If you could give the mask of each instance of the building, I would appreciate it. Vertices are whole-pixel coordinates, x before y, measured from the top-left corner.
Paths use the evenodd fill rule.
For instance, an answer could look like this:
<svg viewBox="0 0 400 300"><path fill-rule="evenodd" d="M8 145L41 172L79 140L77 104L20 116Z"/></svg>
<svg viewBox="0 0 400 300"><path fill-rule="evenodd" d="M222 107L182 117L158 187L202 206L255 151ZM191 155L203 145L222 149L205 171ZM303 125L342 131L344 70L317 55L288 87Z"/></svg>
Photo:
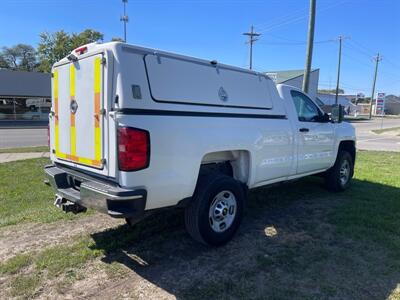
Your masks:
<svg viewBox="0 0 400 300"><path fill-rule="evenodd" d="M338 94L338 104L344 106L345 112L346 114L350 115L357 116L363 112L359 106L354 104L353 102L358 97L355 95ZM329 106L334 105L336 100L336 96L335 94L327 93L318 93L317 95L318 99L324 103L324 105Z"/></svg>
<svg viewBox="0 0 400 300"><path fill-rule="evenodd" d="M269 71L264 73L271 78L276 84L285 84L293 86L302 89L302 87L304 76L304 70L286 70L282 71ZM319 69L315 69L310 72L309 90L308 95L314 100L317 96L319 76Z"/></svg>
<svg viewBox="0 0 400 300"><path fill-rule="evenodd" d="M385 99L385 114L394 115L400 115L400 97L397 97L392 95L388 95Z"/></svg>
<svg viewBox="0 0 400 300"><path fill-rule="evenodd" d="M0 121L16 121L23 120L47 122L51 104L51 74L45 73L18 71L0 69Z"/></svg>
<svg viewBox="0 0 400 300"><path fill-rule="evenodd" d="M324 104L329 105L334 105L335 103L335 94L329 93L318 93L317 96ZM355 95L338 94L338 104L340 104L346 106L352 103L356 97Z"/></svg>

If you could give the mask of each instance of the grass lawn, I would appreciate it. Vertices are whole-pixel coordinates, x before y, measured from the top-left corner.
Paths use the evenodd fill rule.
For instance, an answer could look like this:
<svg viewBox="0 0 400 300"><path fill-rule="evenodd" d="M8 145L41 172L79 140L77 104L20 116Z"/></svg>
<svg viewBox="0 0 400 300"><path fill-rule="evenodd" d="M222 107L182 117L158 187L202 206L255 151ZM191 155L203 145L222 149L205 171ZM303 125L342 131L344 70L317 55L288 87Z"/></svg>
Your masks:
<svg viewBox="0 0 400 300"><path fill-rule="evenodd" d="M0 149L0 153L18 153L37 152L49 152L49 147L45 146L38 146L36 147L29 147L11 148L2 148Z"/></svg>
<svg viewBox="0 0 400 300"><path fill-rule="evenodd" d="M358 156L356 172L356 181L350 190L346 191L346 195L352 200L342 206L334 212L332 220L337 227L338 231L349 237L355 238L377 243L381 246L383 246L400 260L400 153L363 151Z"/></svg>
<svg viewBox="0 0 400 300"><path fill-rule="evenodd" d="M39 223L50 222L62 219L72 219L74 216L61 213L60 210L53 206L54 194L53 190L43 182L44 178L44 166L50 162L46 157L39 159L32 159L0 164L0 227L27 222L37 222Z"/></svg>
<svg viewBox="0 0 400 300"><path fill-rule="evenodd" d="M324 189L321 178L311 177L274 187L255 190L251 192L242 226L234 240L222 248L209 248L193 242L185 232L181 210L161 211L140 223L133 230L124 225L108 228L93 234L79 235L65 243L18 254L0 263L0 291L0 296L29 297L73 297L89 295L93 298L134 297L141 293L146 298L159 298L170 294L182 299L352 299L400 299L400 153L362 151L357 153L356 172L351 188L343 193L333 194ZM46 158L0 165L0 223L5 229L7 225L23 222L48 222L68 218L56 210L48 199L52 199L52 191L42 184L42 169ZM15 180L13 184L7 182L4 177L11 174ZM74 291L74 284L78 282L79 290ZM82 285L86 294L82 295Z"/></svg>

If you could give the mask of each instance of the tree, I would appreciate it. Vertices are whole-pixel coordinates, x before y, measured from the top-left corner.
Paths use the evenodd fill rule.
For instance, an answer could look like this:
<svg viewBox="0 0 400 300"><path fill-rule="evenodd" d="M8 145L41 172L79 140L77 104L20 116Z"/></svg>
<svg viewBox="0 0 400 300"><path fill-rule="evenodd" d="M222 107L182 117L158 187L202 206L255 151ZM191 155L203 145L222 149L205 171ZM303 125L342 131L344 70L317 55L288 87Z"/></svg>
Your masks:
<svg viewBox="0 0 400 300"><path fill-rule="evenodd" d="M0 69L6 69L8 68L8 64L6 60L5 60L1 54L0 55Z"/></svg>
<svg viewBox="0 0 400 300"><path fill-rule="evenodd" d="M336 93L336 89L318 89L318 93L330 94L334 94ZM343 89L339 88L338 91L339 94L343 94L346 92Z"/></svg>
<svg viewBox="0 0 400 300"><path fill-rule="evenodd" d="M103 34L97 31L91 30L92 29L87 29L82 32L78 34L73 33L71 37L71 41L73 49L74 49L85 44L93 42L102 41L103 39Z"/></svg>
<svg viewBox="0 0 400 300"><path fill-rule="evenodd" d="M37 63L36 51L32 46L25 44L18 44L11 47L4 47L0 53L0 68L7 68L15 70L29 71L33 71L36 69Z"/></svg>
<svg viewBox="0 0 400 300"><path fill-rule="evenodd" d="M99 32L89 29L87 29L82 32L78 34L74 33L70 34L62 30L57 32L53 33L44 32L40 34L40 42L38 46L38 52L40 63L38 69L43 72L50 72L53 64L66 56L74 49L82 45L98 41L103 39L103 34Z"/></svg>

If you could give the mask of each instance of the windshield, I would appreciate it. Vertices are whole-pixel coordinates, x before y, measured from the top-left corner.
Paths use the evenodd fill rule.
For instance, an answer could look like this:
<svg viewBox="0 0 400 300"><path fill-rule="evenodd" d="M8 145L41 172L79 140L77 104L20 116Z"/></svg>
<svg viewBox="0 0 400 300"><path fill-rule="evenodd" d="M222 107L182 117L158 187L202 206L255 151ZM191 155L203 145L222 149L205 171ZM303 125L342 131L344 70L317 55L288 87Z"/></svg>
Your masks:
<svg viewBox="0 0 400 300"><path fill-rule="evenodd" d="M325 105L317 96L315 99L316 104L321 107Z"/></svg>

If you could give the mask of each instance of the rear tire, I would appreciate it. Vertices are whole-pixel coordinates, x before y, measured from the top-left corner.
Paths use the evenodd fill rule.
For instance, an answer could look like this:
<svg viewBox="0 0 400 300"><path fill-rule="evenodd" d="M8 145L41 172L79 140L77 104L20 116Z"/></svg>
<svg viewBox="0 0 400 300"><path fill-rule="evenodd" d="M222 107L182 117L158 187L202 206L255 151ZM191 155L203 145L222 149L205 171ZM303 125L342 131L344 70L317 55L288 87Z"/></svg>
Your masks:
<svg viewBox="0 0 400 300"><path fill-rule="evenodd" d="M140 220L129 218L125 218L126 223L129 227L133 229Z"/></svg>
<svg viewBox="0 0 400 300"><path fill-rule="evenodd" d="M349 152L343 150L339 150L334 166L326 172L325 177L325 182L328 189L335 192L343 191L349 187L352 178L354 173L354 163L352 157Z"/></svg>
<svg viewBox="0 0 400 300"><path fill-rule="evenodd" d="M185 209L185 223L187 231L195 240L208 245L219 246L226 244L235 234L241 222L243 214L243 208L246 197L245 191L240 182L226 175L219 173L209 173L206 175L201 175L198 180L197 186L191 202Z"/></svg>

